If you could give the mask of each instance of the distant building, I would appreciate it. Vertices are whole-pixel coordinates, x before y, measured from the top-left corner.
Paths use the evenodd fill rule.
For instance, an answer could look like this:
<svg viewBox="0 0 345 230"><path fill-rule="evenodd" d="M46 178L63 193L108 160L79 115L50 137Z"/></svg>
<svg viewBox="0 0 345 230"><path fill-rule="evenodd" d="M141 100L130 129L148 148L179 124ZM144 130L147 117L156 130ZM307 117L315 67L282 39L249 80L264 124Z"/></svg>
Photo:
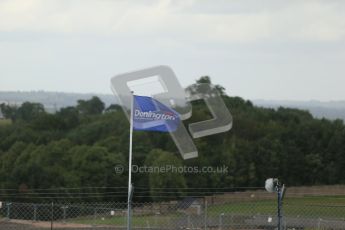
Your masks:
<svg viewBox="0 0 345 230"><path fill-rule="evenodd" d="M0 119L4 119L4 117L0 109Z"/></svg>

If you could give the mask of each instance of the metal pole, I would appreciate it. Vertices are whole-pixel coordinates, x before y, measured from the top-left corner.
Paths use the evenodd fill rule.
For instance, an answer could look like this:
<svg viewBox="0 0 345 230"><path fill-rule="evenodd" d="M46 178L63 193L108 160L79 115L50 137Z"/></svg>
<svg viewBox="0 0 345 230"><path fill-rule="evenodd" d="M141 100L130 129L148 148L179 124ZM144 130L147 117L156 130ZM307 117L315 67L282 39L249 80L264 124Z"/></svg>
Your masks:
<svg viewBox="0 0 345 230"><path fill-rule="evenodd" d="M131 204L132 186L131 178L132 170L132 145L133 127L133 114L134 96L132 91L131 93L131 99L130 118L130 131L129 150L129 166L128 185L128 201L127 220L127 230L131 230Z"/></svg>
<svg viewBox="0 0 345 230"><path fill-rule="evenodd" d="M51 230L53 230L53 226L54 212L54 204L52 201L51 206Z"/></svg>
<svg viewBox="0 0 345 230"><path fill-rule="evenodd" d="M278 193L278 227L277 225L278 229L279 230L281 230L281 222L282 218L281 213L281 205L282 205L281 201L282 203L281 194L282 196L281 192L281 188L278 184L277 195Z"/></svg>
<svg viewBox="0 0 345 230"><path fill-rule="evenodd" d="M207 200L205 196L204 201L205 206L204 209L204 230L207 230Z"/></svg>
<svg viewBox="0 0 345 230"><path fill-rule="evenodd" d="M10 207L12 203L8 203L6 204L7 206L7 218L10 219Z"/></svg>
<svg viewBox="0 0 345 230"><path fill-rule="evenodd" d="M96 208L95 207L93 210L93 226L97 225L96 224L97 212Z"/></svg>
<svg viewBox="0 0 345 230"><path fill-rule="evenodd" d="M37 204L34 204L33 206L34 210L34 214L33 221L37 221Z"/></svg>
<svg viewBox="0 0 345 230"><path fill-rule="evenodd" d="M66 223L66 213L68 206L64 206L62 207L63 209L63 223Z"/></svg>
<svg viewBox="0 0 345 230"><path fill-rule="evenodd" d="M223 219L224 213L221 213L219 216L219 227L218 225L219 229L220 230L222 230L223 223Z"/></svg>

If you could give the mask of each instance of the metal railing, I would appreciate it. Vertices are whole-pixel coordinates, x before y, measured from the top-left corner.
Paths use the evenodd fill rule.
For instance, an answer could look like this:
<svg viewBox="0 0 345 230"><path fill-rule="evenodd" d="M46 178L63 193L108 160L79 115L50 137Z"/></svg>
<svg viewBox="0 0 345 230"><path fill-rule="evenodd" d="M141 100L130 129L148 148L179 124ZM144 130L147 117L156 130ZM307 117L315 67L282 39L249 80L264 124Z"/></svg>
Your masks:
<svg viewBox="0 0 345 230"><path fill-rule="evenodd" d="M176 201L164 202L133 203L132 210L132 229L192 229L209 230L252 229L275 229L277 224L277 205L275 197L271 194L267 195L263 192L225 194L221 197L188 198ZM6 201L1 203L0 214L0 230L37 229L126 229L127 219L127 203L114 202L100 203L73 203L69 202L47 203L23 203ZM284 200L283 211L283 229L345 229L345 196L339 196L295 195L290 193Z"/></svg>

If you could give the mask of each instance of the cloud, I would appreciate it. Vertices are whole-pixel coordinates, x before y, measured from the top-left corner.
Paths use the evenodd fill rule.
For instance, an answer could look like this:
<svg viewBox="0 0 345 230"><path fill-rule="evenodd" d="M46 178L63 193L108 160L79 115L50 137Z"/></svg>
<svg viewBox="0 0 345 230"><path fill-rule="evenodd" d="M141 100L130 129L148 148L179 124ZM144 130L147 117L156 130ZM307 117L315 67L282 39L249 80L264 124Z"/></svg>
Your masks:
<svg viewBox="0 0 345 230"><path fill-rule="evenodd" d="M330 1L298 1L291 4L277 12L272 12L271 15L272 30L273 36L288 39L294 41L340 41L345 39L345 17L343 11L345 6L344 2Z"/></svg>
<svg viewBox="0 0 345 230"><path fill-rule="evenodd" d="M0 32L28 32L62 34L69 36L74 35L93 34L99 36L136 37L148 37L171 40L173 38L186 42L247 43L265 41L329 42L338 41L343 41L345 37L345 17L343 13L344 3L327 1L265 1L264 7L255 1L246 1L239 7L237 1L225 1L218 3L203 1L145 1L140 3L127 1L91 0L78 0L74 1L58 0L47 1L43 0L2 0L0 4Z"/></svg>

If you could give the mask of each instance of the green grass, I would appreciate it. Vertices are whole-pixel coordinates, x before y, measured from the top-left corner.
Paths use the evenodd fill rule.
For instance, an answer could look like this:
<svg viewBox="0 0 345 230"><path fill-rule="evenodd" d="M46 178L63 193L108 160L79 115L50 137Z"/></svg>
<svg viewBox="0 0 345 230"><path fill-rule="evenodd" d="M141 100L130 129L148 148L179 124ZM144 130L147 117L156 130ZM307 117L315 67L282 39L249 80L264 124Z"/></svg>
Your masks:
<svg viewBox="0 0 345 230"><path fill-rule="evenodd" d="M345 196L308 196L301 198L288 198L284 200L283 210L284 216L307 218L319 218L340 219L345 218ZM218 205L209 205L207 211L208 218L218 218L223 213L226 215L276 215L277 209L277 205L276 200L254 200L252 201L241 201ZM151 215L139 216L133 215L132 220L132 225L137 227L160 226L165 226L175 218L183 218L187 216L179 212L174 212L166 215ZM126 216L104 216L103 220L101 216L95 218L89 216L84 218L71 219L67 222L96 225L107 225L126 226Z"/></svg>
<svg viewBox="0 0 345 230"><path fill-rule="evenodd" d="M68 222L75 223L93 225L107 225L126 226L127 224L127 218L124 216L115 216L111 217L107 216L109 217L100 217L96 218L88 217L69 220ZM132 219L132 225L135 226L141 227L156 226L160 226L164 225L177 216L175 215L167 215L163 216L157 215L148 215L146 216L133 216Z"/></svg>
<svg viewBox="0 0 345 230"><path fill-rule="evenodd" d="M341 196L337 197L329 197L331 196L323 197L311 197L295 198L288 198L284 200L283 207L283 211L286 216L303 217L312 217L345 218L345 197ZM277 202L274 200L261 200L250 202L251 201L241 202L235 202L227 204L214 206L210 207L208 211L210 215L220 215L221 213L238 214L245 214L243 215L252 214L275 214L277 210Z"/></svg>
<svg viewBox="0 0 345 230"><path fill-rule="evenodd" d="M12 124L12 121L9 119L0 119L0 126L8 125Z"/></svg>

